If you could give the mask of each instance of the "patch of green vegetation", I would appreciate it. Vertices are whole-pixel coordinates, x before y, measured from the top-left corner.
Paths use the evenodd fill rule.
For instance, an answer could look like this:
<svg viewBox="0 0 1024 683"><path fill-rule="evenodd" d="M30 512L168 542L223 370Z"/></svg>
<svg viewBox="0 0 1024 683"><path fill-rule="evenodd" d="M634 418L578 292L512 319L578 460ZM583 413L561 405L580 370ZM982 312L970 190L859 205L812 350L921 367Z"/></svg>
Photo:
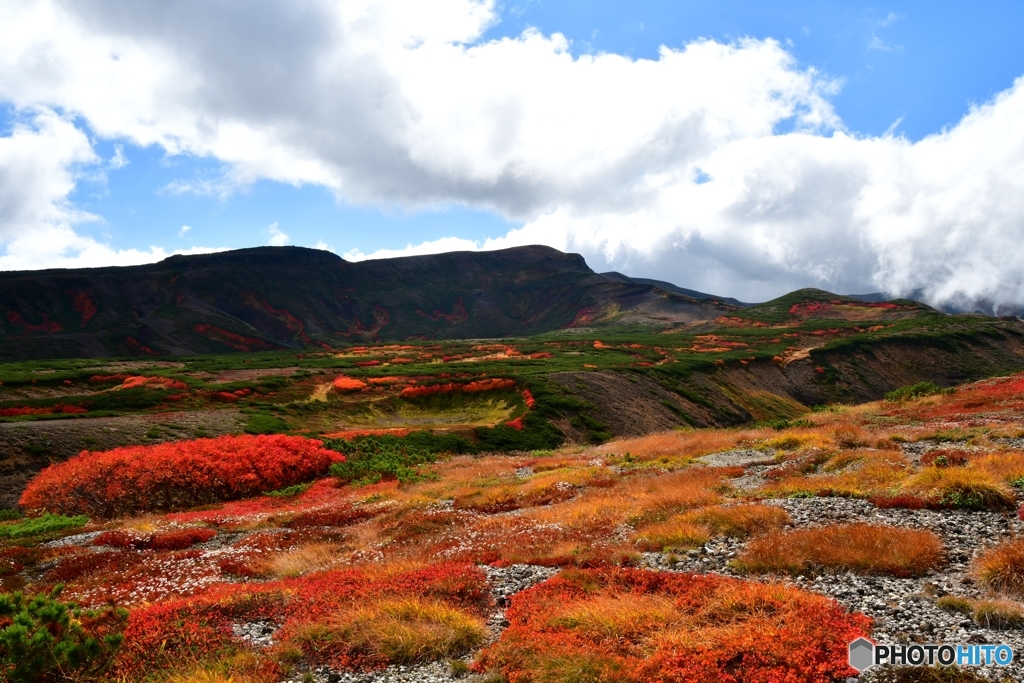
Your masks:
<svg viewBox="0 0 1024 683"><path fill-rule="evenodd" d="M759 428L770 428L779 431L791 428L804 428L813 427L815 424L807 420L797 419L798 420L780 419L775 420L771 420L755 422L754 427Z"/></svg>
<svg viewBox="0 0 1024 683"><path fill-rule="evenodd" d="M58 514L45 513L41 517L28 518L14 524L0 525L0 538L19 538L31 536L38 536L84 526L89 522L88 517L83 515L71 517Z"/></svg>
<svg viewBox="0 0 1024 683"><path fill-rule="evenodd" d="M384 480L397 480L403 484L423 480L427 476L421 469L423 465L434 463L443 454L475 451L472 444L458 436L447 434L437 435L430 432L416 432L405 437L400 437L389 435L358 437L352 440L324 439L324 445L345 455L346 460L332 465L331 474L344 482L359 485L374 483Z"/></svg>
<svg viewBox="0 0 1024 683"><path fill-rule="evenodd" d="M19 510L13 509L0 509L0 522L12 521L15 520L22 519L23 516Z"/></svg>
<svg viewBox="0 0 1024 683"><path fill-rule="evenodd" d="M245 432L251 434L274 434L286 432L289 428L288 422L278 417L265 413L255 413L250 416L244 428Z"/></svg>
<svg viewBox="0 0 1024 683"><path fill-rule="evenodd" d="M901 387L891 392L885 393L885 399L894 402L903 402L926 396L935 395L941 395L953 393L953 389L941 387L930 381L924 381Z"/></svg>
<svg viewBox="0 0 1024 683"><path fill-rule="evenodd" d="M0 631L0 668L6 681L13 683L35 683L43 681L94 679L108 669L123 639L118 631L122 630L128 618L127 610L109 607L102 610L81 610L75 602L65 603L58 600L64 586L58 584L49 595L44 593L29 597L20 592L0 595L0 620L11 622ZM94 632L109 631L100 638Z"/></svg>
<svg viewBox="0 0 1024 683"><path fill-rule="evenodd" d="M263 495L282 498L291 498L300 495L306 491L312 485L309 483L305 483L301 484L297 484L278 490L268 492Z"/></svg>

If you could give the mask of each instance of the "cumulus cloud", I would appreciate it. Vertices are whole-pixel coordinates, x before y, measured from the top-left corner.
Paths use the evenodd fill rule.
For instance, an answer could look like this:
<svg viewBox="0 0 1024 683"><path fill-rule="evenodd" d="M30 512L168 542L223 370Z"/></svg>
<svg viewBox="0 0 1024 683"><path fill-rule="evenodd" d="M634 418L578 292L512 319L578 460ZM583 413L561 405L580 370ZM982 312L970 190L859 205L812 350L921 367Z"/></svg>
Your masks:
<svg viewBox="0 0 1024 683"><path fill-rule="evenodd" d="M268 238L266 243L270 246L284 246L290 244L290 237L280 229L278 223L274 221L267 229Z"/></svg>
<svg viewBox="0 0 1024 683"><path fill-rule="evenodd" d="M479 244L457 235L401 249L346 253L352 259L533 243L580 251L598 270L605 267L756 301L804 285L843 291L878 289L899 293L923 288L934 301L979 298L1024 304L1024 260L1014 256L1024 228L1024 86L1019 81L991 102L970 111L958 125L915 143L893 135L867 137L847 131L829 103L839 84L799 65L776 40L697 41L648 61L612 54L573 56L564 37L530 30L515 38L481 42L481 35L498 19L493 0L314 0L246 5L204 0L163 3L118 2L41 0L0 5L0 97L22 110L49 106L82 117L97 135L220 160L228 170L217 180L182 179L167 190L225 195L261 179L329 187L344 201L425 207L453 203L496 212L522 226ZM64 203L74 164L88 163L89 143L81 137L80 157L59 157L42 202L52 212L72 212ZM38 219L72 225L70 215ZM270 243L289 241L278 228Z"/></svg>

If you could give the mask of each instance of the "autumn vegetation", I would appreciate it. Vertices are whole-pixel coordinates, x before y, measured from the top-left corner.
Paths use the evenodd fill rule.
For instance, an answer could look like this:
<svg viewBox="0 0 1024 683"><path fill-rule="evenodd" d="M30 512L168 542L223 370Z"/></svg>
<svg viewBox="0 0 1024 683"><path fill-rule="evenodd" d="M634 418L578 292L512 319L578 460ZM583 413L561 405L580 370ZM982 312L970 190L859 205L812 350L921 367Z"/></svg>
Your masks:
<svg viewBox="0 0 1024 683"><path fill-rule="evenodd" d="M85 452L65 462L47 468L34 479L22 495L20 503L25 509L68 514L83 514L104 518L150 511L168 511L250 496L304 482L326 473L332 464L345 460L339 453L324 448L319 440L285 436L251 436L245 435L169 443L150 446L118 448L101 453Z"/></svg>
<svg viewBox="0 0 1024 683"><path fill-rule="evenodd" d="M942 544L936 535L930 531L861 523L856 523L770 533L752 540L735 561L736 567L750 573L797 573L829 571L850 571L866 574L887 574L897 576L921 576L939 567L945 561Z"/></svg>
<svg viewBox="0 0 1024 683"><path fill-rule="evenodd" d="M853 674L846 666L846 642L872 631L869 620L832 600L788 584L789 577L848 572L905 577L926 576L946 566L941 540L929 530L870 524L803 525L778 502L790 498L849 496L883 507L1010 512L1024 478L1024 453L1011 447L1022 432L1024 380L1016 376L939 392L914 391L866 406L835 407L731 429L681 429L600 444L529 448L555 398L506 378L474 376L408 381L391 364L355 387L336 374L309 378L309 391L321 387L331 401L357 401L361 395L422 406L499 397L524 430L503 423L461 432L402 428L322 430L323 438L279 435L224 436L86 452L42 472L25 491L21 503L27 515L0 519L0 580L24 581L22 602L45 594L82 622L83 631L62 627L69 647L101 646L78 679L154 683L273 683L319 666L348 671L453 659L510 683L576 681L764 681L827 683ZM1023 625L1024 553L1018 540L1008 538L975 558L969 570L989 596L943 596L936 604L993 628ZM495 640L487 625L496 610L484 570L519 563L559 568L558 575L512 598L505 612L510 625ZM730 568L738 578L653 571L650 564L721 542L740 546ZM261 648L232 635L233 624L272 623L273 644ZM113 393L193 391L148 381L113 392L135 374L91 383ZM322 408L312 402L300 410L253 413L284 421ZM242 406L261 391L225 382ZM85 531L85 540L60 546L45 542ZM899 445L916 441L930 445L918 458ZM732 464L722 453L742 454L745 464ZM13 625L13 617L0 615L0 631Z"/></svg>

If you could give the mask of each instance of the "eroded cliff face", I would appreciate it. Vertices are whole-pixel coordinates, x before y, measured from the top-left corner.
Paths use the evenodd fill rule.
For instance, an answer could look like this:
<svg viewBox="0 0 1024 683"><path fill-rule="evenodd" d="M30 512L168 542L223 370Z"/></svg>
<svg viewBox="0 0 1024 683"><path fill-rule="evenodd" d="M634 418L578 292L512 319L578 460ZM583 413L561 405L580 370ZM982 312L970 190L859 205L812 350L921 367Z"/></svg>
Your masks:
<svg viewBox="0 0 1024 683"><path fill-rule="evenodd" d="M945 387L1024 369L1024 323L1003 320L1001 332L969 338L897 339L835 350L814 349L805 357L786 363L765 361L726 365L707 372L694 372L681 381L655 372L568 372L551 374L551 380L565 391L592 404L591 416L616 436L634 436L681 426L702 427L731 426L747 422L792 419L818 405L830 403L858 403L881 399L888 391L926 380ZM559 426L573 438L585 440L586 433L566 423Z"/></svg>

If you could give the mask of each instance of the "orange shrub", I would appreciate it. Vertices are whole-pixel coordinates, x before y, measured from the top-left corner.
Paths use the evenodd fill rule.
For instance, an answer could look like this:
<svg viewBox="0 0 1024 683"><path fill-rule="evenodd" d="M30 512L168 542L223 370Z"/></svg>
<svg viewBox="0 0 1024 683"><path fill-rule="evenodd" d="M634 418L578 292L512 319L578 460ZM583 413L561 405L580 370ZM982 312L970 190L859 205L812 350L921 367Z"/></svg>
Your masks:
<svg viewBox="0 0 1024 683"><path fill-rule="evenodd" d="M333 379L332 386L334 390L344 392L361 390L368 386L366 383L360 380L343 375Z"/></svg>
<svg viewBox="0 0 1024 683"><path fill-rule="evenodd" d="M339 453L323 448L321 441L284 435L258 436L242 435L119 448L102 452L85 451L67 461L47 467L29 483L18 503L25 509L105 517L148 511L173 510L250 496L308 481L325 474L332 464L344 459Z"/></svg>
<svg viewBox="0 0 1024 683"><path fill-rule="evenodd" d="M505 617L511 623L497 642L485 649L473 668L500 672L510 683L575 683L583 680L595 683L679 683L693 681L819 683L841 679L853 673L847 663L847 643L867 633L869 622L863 615L851 614L830 599L776 584L761 584L708 575L688 575L629 569L568 570L514 597Z"/></svg>
<svg viewBox="0 0 1024 683"><path fill-rule="evenodd" d="M758 573L771 572L798 573L823 570L846 571L869 574L889 574L902 577L923 575L940 566L944 560L944 551L939 538L930 531L860 523L770 533L751 540L735 561L736 567L742 571Z"/></svg>

